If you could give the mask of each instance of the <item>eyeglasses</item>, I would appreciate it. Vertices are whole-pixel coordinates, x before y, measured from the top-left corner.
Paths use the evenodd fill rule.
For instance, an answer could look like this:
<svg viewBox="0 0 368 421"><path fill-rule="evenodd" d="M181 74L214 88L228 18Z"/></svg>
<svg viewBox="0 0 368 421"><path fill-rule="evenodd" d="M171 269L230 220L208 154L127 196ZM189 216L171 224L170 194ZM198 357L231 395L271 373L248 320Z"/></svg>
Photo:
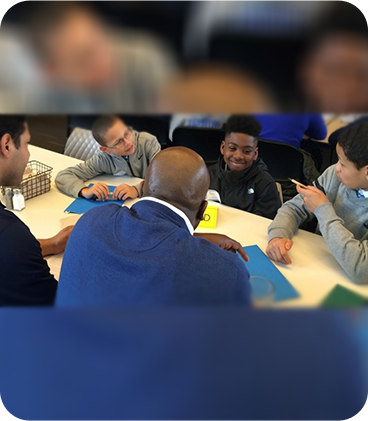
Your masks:
<svg viewBox="0 0 368 421"><path fill-rule="evenodd" d="M125 140L129 140L129 139L131 135L131 129L129 129L124 133L123 138L119 139L114 146L105 146L108 147L110 149L117 149L121 147L124 143Z"/></svg>

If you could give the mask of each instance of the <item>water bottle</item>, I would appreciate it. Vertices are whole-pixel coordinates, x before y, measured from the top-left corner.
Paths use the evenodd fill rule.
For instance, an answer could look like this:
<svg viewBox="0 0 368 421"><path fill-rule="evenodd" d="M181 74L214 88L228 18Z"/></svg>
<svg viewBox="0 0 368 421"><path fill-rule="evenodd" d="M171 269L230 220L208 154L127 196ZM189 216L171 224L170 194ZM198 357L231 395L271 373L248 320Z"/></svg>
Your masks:
<svg viewBox="0 0 368 421"><path fill-rule="evenodd" d="M12 201L13 201L13 209L16 210L20 211L25 208L25 200L23 195L22 194L20 189L14 189L14 193Z"/></svg>

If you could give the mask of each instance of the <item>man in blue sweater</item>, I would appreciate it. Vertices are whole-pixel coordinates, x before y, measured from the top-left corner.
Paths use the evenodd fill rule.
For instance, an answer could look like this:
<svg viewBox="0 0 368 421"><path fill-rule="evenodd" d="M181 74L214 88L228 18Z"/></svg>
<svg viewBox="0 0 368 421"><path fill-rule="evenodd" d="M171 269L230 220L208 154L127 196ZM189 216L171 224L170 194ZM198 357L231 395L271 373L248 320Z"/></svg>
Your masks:
<svg viewBox="0 0 368 421"><path fill-rule="evenodd" d="M250 299L249 273L238 256L220 249L234 248L244 253L240 245L226 238L219 247L204 239L193 236L193 231L202 219L207 205L205 197L210 181L208 171L202 158L190 149L179 147L173 147L160 152L152 161L148 169L143 190L143 198L131 208L110 204L90 210L78 222L69 240L63 263L56 302L58 306L81 306L182 305L249 305Z"/></svg>

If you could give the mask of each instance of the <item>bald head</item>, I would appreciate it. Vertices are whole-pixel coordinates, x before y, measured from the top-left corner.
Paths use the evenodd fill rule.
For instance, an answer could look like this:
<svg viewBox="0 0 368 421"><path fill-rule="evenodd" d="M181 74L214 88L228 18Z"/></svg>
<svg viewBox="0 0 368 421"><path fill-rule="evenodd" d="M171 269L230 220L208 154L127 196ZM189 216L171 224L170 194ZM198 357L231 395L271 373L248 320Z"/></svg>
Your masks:
<svg viewBox="0 0 368 421"><path fill-rule="evenodd" d="M146 176L143 192L143 196L151 196L168 202L185 212L191 221L200 209L203 202L210 183L210 177L206 166L202 158L195 152L190 149L182 147L170 147L157 154L150 164Z"/></svg>

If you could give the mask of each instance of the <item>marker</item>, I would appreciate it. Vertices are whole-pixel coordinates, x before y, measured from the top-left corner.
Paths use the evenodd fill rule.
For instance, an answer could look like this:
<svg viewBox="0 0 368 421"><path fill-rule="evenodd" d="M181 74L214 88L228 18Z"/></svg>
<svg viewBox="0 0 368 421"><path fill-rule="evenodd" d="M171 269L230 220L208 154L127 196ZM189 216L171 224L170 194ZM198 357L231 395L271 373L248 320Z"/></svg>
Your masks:
<svg viewBox="0 0 368 421"><path fill-rule="evenodd" d="M289 178L290 181L295 184L300 186L305 189L308 189L308 187L301 183L296 180Z"/></svg>

